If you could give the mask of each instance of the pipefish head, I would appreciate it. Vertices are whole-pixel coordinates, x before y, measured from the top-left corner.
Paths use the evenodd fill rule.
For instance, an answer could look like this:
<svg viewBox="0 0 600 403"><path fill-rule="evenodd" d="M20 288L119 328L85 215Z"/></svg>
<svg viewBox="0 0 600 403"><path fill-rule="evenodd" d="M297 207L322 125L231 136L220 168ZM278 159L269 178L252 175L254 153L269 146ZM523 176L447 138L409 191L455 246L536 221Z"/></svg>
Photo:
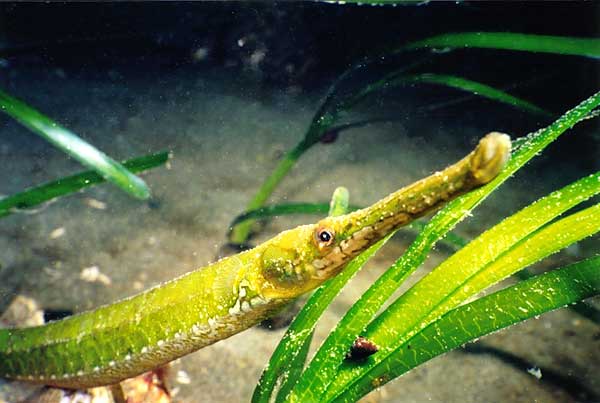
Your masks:
<svg viewBox="0 0 600 403"><path fill-rule="evenodd" d="M352 259L378 240L383 231L374 232L372 227L365 226L363 222L357 222L357 214L350 214L342 216L329 217L320 221L316 224L303 226L284 232L257 248L260 252L261 275L264 280L261 289L263 295L270 298L293 298L317 287L330 278L338 274Z"/></svg>
<svg viewBox="0 0 600 403"><path fill-rule="evenodd" d="M292 298L317 287L328 279L336 275L356 256L381 239L398 228L438 208L452 199L494 179L502 169L509 158L511 147L510 138L504 134L493 132L481 139L475 150L461 160L443 170L399 190L368 207L342 216L328 217L313 225L303 226L283 233L264 244L261 251L262 274L265 280L262 290L264 296L278 298Z"/></svg>
<svg viewBox="0 0 600 403"><path fill-rule="evenodd" d="M261 292L264 296L272 298L293 298L315 288L339 272L343 266L350 261L350 257L346 256L334 264L328 260L334 250L340 250L340 243L343 238L340 231L345 223L343 216L322 220L316 224L301 226L282 233L259 247L261 255L260 263L262 276L264 280Z"/></svg>

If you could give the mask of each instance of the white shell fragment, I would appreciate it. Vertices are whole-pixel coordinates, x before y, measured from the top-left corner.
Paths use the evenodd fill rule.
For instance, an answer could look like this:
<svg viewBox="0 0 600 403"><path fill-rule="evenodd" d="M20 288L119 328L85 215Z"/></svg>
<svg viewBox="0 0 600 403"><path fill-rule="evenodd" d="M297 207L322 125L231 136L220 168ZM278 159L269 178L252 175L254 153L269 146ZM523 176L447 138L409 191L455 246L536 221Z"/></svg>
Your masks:
<svg viewBox="0 0 600 403"><path fill-rule="evenodd" d="M83 269L80 274L80 279L87 282L98 282L102 284L107 286L112 284L112 280L106 275L99 271L99 267L94 265Z"/></svg>

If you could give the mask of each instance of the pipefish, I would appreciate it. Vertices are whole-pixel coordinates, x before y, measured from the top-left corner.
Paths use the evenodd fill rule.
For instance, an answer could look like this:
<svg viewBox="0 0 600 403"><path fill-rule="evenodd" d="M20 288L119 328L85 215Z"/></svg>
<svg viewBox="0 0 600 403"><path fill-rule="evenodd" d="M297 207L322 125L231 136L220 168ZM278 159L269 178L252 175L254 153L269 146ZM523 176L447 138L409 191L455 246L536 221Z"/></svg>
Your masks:
<svg viewBox="0 0 600 403"><path fill-rule="evenodd" d="M474 151L456 163L395 192L366 208L344 215L327 217L312 225L304 225L284 232L250 250L225 258L129 298L86 312L40 326L25 328L0 329L0 376L65 388L87 388L113 384L150 370L244 330L269 317L297 296L314 289L340 272L350 260L391 232L432 211L454 198L490 181L498 174L509 158L511 145L508 135L493 132L482 138Z"/></svg>

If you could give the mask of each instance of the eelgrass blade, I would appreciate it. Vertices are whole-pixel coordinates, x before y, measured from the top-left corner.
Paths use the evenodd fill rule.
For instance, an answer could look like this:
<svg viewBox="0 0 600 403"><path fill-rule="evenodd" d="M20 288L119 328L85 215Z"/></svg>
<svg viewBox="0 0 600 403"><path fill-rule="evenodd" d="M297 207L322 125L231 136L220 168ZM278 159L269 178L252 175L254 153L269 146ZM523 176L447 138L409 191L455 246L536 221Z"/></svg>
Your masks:
<svg viewBox="0 0 600 403"><path fill-rule="evenodd" d="M346 187L337 187L334 191L329 207L328 215L332 217L340 216L348 213L349 209L349 193Z"/></svg>
<svg viewBox="0 0 600 403"><path fill-rule="evenodd" d="M558 190L530 205L486 231L442 263L433 271L405 293L368 327L368 331L377 332L381 329L389 327L394 323L402 323L393 327L395 334L386 333L384 337L389 341L396 340L425 317L437 318L457 304L516 271L500 274L494 272L495 264L511 254L521 241L527 246L527 239L547 223L564 212L600 192L600 173L596 173ZM569 235L578 233L589 225L595 228L597 216L592 214L589 222L574 228L572 232L553 234L561 237L546 245L537 246L535 251L530 252L530 257L541 252L543 257L548 248L555 250L574 242ZM527 256L514 257L514 264L523 263L520 267L526 266ZM555 227L565 220L576 222L577 214L550 225ZM406 315L400 322L396 322L396 315ZM405 306L415 306L411 311ZM600 206L595 206L596 211ZM377 343L377 339L372 340Z"/></svg>
<svg viewBox="0 0 600 403"><path fill-rule="evenodd" d="M337 276L331 279L313 293L304 307L296 317L274 352L269 363L256 388L252 399L252 403L269 402L272 391L282 370L300 349L309 336L321 315L343 287L358 271L375 252L381 248L390 237L390 235L374 245L350 262L346 268Z"/></svg>
<svg viewBox="0 0 600 403"><path fill-rule="evenodd" d="M361 378L342 394L337 397L336 401L345 402L355 401L372 390L407 372L411 369L439 355L452 350L468 342L501 329L575 302L600 294L600 256L596 256L580 262L536 276L452 310L416 334L396 350L367 377Z"/></svg>
<svg viewBox="0 0 600 403"><path fill-rule="evenodd" d="M363 329L385 302L396 290L402 282L422 264L436 242L441 238L494 190L527 162L568 129L574 125L600 104L600 91L584 101L566 113L548 127L528 136L518 150L514 151L508 164L498 177L487 185L455 200L434 216L424 230L417 237L402 257L367 290L359 300L349 310L332 333L327 338L303 374L297 385L290 394L288 401L307 401L324 399L326 391L332 381L336 382L336 389L329 392L327 396L335 395L347 384L360 375L361 370L338 372L338 366L346 348Z"/></svg>
<svg viewBox="0 0 600 403"><path fill-rule="evenodd" d="M600 58L600 39L528 34L504 32L463 32L444 34L413 42L398 49L400 51L428 48L478 48L499 49L515 51L538 52L565 55L569 55L596 58Z"/></svg>
<svg viewBox="0 0 600 403"><path fill-rule="evenodd" d="M26 127L42 137L86 166L94 170L107 180L115 184L135 198L146 199L150 196L150 192L144 181L129 171L122 165L80 138L75 134L26 104L0 90L0 109Z"/></svg>
<svg viewBox="0 0 600 403"><path fill-rule="evenodd" d="M247 211L235 217L231 223L230 228L239 223L249 220L254 220L288 215L305 214L323 215L329 212L331 208L331 204L323 203L300 203L286 203L267 205L255 210ZM460 249L468 243L467 240L452 232L448 232L441 242L455 249ZM417 232L422 231L425 227L426 223L418 220L411 223L411 224L401 229L411 230ZM347 207L348 212L354 211L363 208L359 206L349 204Z"/></svg>
<svg viewBox="0 0 600 403"><path fill-rule="evenodd" d="M236 225L244 222L250 220L262 219L284 215L301 214L311 214L324 215L328 213L330 206L328 203L282 203L280 204L266 205L254 210L247 211L235 217L231 223L230 228L234 227Z"/></svg>
<svg viewBox="0 0 600 403"><path fill-rule="evenodd" d="M275 169L263 183L254 197L246 207L246 210L254 210L260 208L268 199L281 180L286 176L288 172L295 164L298 159L306 150L305 144L302 142L296 146L285 154ZM249 237L254 221L253 219L249 219L242 222L238 223L231 227L229 238L230 242L234 244L244 244Z"/></svg>
<svg viewBox="0 0 600 403"><path fill-rule="evenodd" d="M239 215L232 223L240 222L247 218L259 219L284 215L303 214L325 214L330 206L325 203L287 203L283 204L267 205L262 208ZM600 313L597 309L582 302L568 307L571 310L591 321L600 324ZM450 230L439 242L451 248L456 251L467 245L469 241ZM427 223L422 221L414 221L409 226L401 229L411 230L418 233L424 229ZM526 269L516 272L515 276L523 280L533 276L533 274ZM357 206L349 206L347 211L353 211L362 207Z"/></svg>
<svg viewBox="0 0 600 403"><path fill-rule="evenodd" d="M314 327L308 336L304 338L299 348L297 353L292 356L290 361L286 362L286 367L281 369L280 375L277 383L279 387L276 392L277 394L275 399L275 403L280 403L283 399L290 391L303 371L310 348L310 345L314 335Z"/></svg>
<svg viewBox="0 0 600 403"><path fill-rule="evenodd" d="M448 310L447 306L455 306L518 271L584 238L592 235L600 230L600 203L547 225L543 227L504 252L498 259L486 265L457 287L451 293L447 293L441 304L427 316L433 319Z"/></svg>
<svg viewBox="0 0 600 403"><path fill-rule="evenodd" d="M364 334L375 343L382 347L382 352L367 363L348 385L336 388L335 382L331 385L332 392L328 398L334 401L362 377L375 379L379 366L394 351L400 348L412 336L464 301L517 271L600 230L600 203L546 226L535 232L529 232L522 241L517 233L513 239L511 232L518 224L509 227L501 225L513 218L523 217L522 213L525 209L480 236L459 252L448 259L399 298L368 326ZM533 206L540 205L537 215L550 208L543 201L553 200L549 196ZM344 365L339 369L344 372L353 372L352 366ZM488 253L482 249L482 244L493 250ZM497 254L496 247L505 251ZM498 247L494 241L498 241Z"/></svg>
<svg viewBox="0 0 600 403"><path fill-rule="evenodd" d="M58 197L70 194L82 189L105 181L104 178L94 171L85 171L78 174L62 178L39 186L33 187L22 192L0 199L0 217L6 216L21 209L31 208ZM169 152L161 152L127 160L122 164L129 170L136 173L159 166L167 162L169 158Z"/></svg>
<svg viewBox="0 0 600 403"><path fill-rule="evenodd" d="M578 302L566 308L594 323L600 325L600 310L584 302ZM454 232L451 231L446 234L446 236L438 242L447 246L457 251L465 246L470 242L468 240L458 235ZM521 280L526 280L535 276L534 274L526 268L525 268L514 273L515 277ZM425 227L427 223L420 221L414 221L410 226L414 230L418 232L422 231Z"/></svg>
<svg viewBox="0 0 600 403"><path fill-rule="evenodd" d="M296 382L301 372L297 370L298 366L303 367L304 362L316 323L324 311L345 285L357 272L371 256L384 245L391 236L390 235L370 248L350 262L346 268L337 276L331 279L313 293L309 298L304 307L294 319L276 348L255 389L252 398L253 403L265 403L271 401L274 390L279 382L280 388L276 400L278 402L282 401ZM349 203L347 190L338 188L334 193L330 204L337 207L331 209L332 215L340 215L346 213L342 208Z"/></svg>
<svg viewBox="0 0 600 403"><path fill-rule="evenodd" d="M525 51L534 52L545 52L557 54L596 57L600 56L600 39L577 38L511 33L481 32L467 33L446 34L411 43L394 51L397 52L428 47L476 47ZM338 114L346 108L339 99L341 86L357 71L375 63L381 57L372 57L354 65L343 73L330 88L324 101L315 115L305 137L292 149L286 153L273 172L265 181L246 209L251 210L259 208L265 203L279 183L295 164L302 154L319 141L322 135L335 124ZM244 244L250 234L253 221L249 220L233 227L229 238L232 243ZM418 61L395 73L399 75L401 72L408 71L423 62Z"/></svg>
<svg viewBox="0 0 600 403"><path fill-rule="evenodd" d="M296 355L287 363L285 368L282 368L284 375L279 377L279 387L276 398L276 403L281 402L295 384L298 378L301 374L303 370L309 350L310 344L314 334L314 323L309 336L305 338ZM334 190L330 202L328 215L332 217L344 215L348 213L349 203L349 191L344 187L338 187Z"/></svg>
<svg viewBox="0 0 600 403"><path fill-rule="evenodd" d="M322 137L336 122L340 113L344 110L343 101L346 95L342 93L344 86L354 77L355 73L369 66L377 63L381 58L374 58L355 64L338 77L329 88L327 93L313 117L311 123L302 140L286 153L273 171L267 178L247 206L245 210L254 210L259 208L266 202L280 182L294 166L296 162L303 154L320 141ZM229 236L230 243L241 244L245 243L250 235L254 220L247 220L232 227ZM430 58L423 58L404 67L399 72L407 71L421 64Z"/></svg>
<svg viewBox="0 0 600 403"><path fill-rule="evenodd" d="M457 76L428 73L415 74L409 75L399 75L396 73L391 73L383 78L368 85L360 92L348 99L344 105L345 108L349 108L363 100L368 96L376 92L398 86L404 86L419 83L425 83L442 85L457 89L515 107L524 111L552 118L553 114L530 102L517 97L513 96L506 92L485 84Z"/></svg>
<svg viewBox="0 0 600 403"><path fill-rule="evenodd" d="M397 79L399 83L422 83L437 84L458 89L464 91L502 103L504 103L525 111L551 118L553 114L528 101L522 99L511 95L504 91L495 88L485 84L457 76L427 73L422 74L402 76Z"/></svg>

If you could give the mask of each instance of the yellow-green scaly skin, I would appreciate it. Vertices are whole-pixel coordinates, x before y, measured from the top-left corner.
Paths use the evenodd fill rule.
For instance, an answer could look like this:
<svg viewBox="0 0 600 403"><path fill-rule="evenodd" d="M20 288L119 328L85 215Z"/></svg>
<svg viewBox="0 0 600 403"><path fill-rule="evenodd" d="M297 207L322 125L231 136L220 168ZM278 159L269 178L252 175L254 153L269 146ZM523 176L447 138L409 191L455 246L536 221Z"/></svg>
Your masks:
<svg viewBox="0 0 600 403"><path fill-rule="evenodd" d="M343 216L325 218L316 224L301 226L282 233L251 250L226 258L130 298L87 312L41 326L21 329L0 329L0 377L23 380L69 388L85 388L112 384L147 371L248 328L268 317L293 298L313 289L341 271L351 259L393 230L433 210L453 198L493 179L504 165L510 153L510 141L507 135L492 132L482 139L476 150L455 164L392 194L369 207Z"/></svg>

